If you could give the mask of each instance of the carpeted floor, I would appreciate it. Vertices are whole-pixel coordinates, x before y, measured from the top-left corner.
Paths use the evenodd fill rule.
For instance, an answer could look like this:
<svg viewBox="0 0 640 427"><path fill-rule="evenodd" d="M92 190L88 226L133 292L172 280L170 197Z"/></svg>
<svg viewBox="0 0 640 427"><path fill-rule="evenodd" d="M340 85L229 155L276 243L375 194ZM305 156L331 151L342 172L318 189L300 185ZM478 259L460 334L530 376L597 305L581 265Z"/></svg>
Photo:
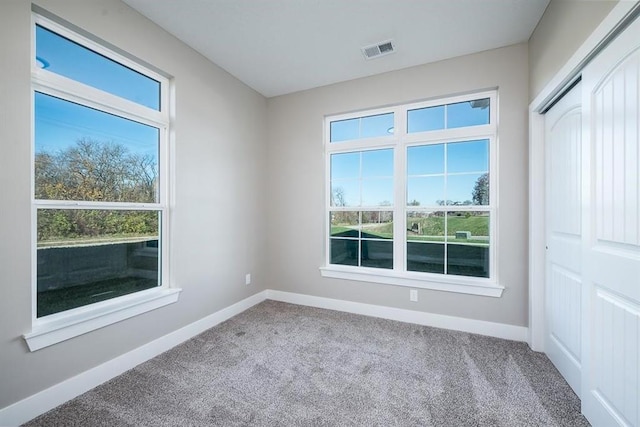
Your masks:
<svg viewBox="0 0 640 427"><path fill-rule="evenodd" d="M32 421L29 426L303 426L589 426L581 415L579 400L545 356L532 351L523 343L271 301L266 301Z"/></svg>

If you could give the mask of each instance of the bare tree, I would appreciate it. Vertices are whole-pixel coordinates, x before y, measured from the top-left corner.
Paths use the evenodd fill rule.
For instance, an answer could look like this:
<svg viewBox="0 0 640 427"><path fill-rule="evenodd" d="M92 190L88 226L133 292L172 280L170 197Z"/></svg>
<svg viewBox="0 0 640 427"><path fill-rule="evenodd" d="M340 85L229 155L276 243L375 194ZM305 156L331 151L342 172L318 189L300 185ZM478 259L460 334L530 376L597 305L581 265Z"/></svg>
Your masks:
<svg viewBox="0 0 640 427"><path fill-rule="evenodd" d="M35 195L36 199L149 203L156 202L158 170L154 156L132 153L120 144L98 141L87 138L77 140L75 145L55 153L42 151L35 154ZM41 240L62 238L130 233L141 234L150 234L157 233L158 218L155 212L147 211L65 210L41 209L38 213L38 235Z"/></svg>

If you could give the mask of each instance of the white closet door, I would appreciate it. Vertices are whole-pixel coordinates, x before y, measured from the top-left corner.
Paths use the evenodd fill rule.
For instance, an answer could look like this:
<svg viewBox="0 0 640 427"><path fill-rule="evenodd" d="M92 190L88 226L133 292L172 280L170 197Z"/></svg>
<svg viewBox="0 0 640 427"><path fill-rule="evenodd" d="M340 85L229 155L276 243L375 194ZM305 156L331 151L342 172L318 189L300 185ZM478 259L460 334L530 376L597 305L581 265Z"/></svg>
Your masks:
<svg viewBox="0 0 640 427"><path fill-rule="evenodd" d="M583 218L583 272L582 401L582 411L594 426L640 426L640 149L639 145L640 129L640 21L636 20L583 70L583 136L586 144L583 148Z"/></svg>
<svg viewBox="0 0 640 427"><path fill-rule="evenodd" d="M545 311L546 325L545 352L576 393L580 396L581 382L581 335L582 331L581 312L582 297L581 258L582 237L581 164L582 138L581 87L579 83L557 103L545 116L546 189L546 256Z"/></svg>

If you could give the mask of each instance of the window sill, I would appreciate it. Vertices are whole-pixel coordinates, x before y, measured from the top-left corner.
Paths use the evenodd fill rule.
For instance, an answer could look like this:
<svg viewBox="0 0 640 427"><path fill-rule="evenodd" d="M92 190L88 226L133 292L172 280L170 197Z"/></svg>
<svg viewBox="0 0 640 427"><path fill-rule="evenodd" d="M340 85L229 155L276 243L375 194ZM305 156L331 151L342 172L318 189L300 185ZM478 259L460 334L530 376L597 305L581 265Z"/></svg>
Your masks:
<svg viewBox="0 0 640 427"><path fill-rule="evenodd" d="M179 294L182 289L155 289L147 290L94 304L55 314L36 320L31 331L23 336L31 352L38 350L69 339L138 315L167 305L178 301Z"/></svg>
<svg viewBox="0 0 640 427"><path fill-rule="evenodd" d="M393 272L380 271L379 269L354 268L343 268L333 265L325 267L321 267L320 270L322 277L334 278L409 287L476 295L500 298L505 288L482 279L450 277L444 280L431 277L424 277L421 273L416 274L406 273L401 275Z"/></svg>

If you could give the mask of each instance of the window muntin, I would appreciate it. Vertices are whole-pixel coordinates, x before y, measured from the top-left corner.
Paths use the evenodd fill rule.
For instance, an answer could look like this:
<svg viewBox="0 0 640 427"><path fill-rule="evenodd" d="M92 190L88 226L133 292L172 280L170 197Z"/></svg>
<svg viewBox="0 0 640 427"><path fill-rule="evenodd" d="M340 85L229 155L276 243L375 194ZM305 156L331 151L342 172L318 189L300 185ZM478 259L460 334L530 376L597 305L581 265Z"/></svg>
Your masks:
<svg viewBox="0 0 640 427"><path fill-rule="evenodd" d="M158 81L132 69L40 25L36 24L36 61L38 66L48 71L68 78L140 104L146 107L159 111L161 106L161 83Z"/></svg>
<svg viewBox="0 0 640 427"><path fill-rule="evenodd" d="M386 113L341 120L332 121L330 125L330 142L340 142L350 140L387 136L394 131L394 113Z"/></svg>
<svg viewBox="0 0 640 427"><path fill-rule="evenodd" d="M490 213L486 211L408 211L407 216L407 270L478 277L489 277L490 221ZM470 255L465 259L464 254Z"/></svg>
<svg viewBox="0 0 640 427"><path fill-rule="evenodd" d="M408 110L407 115L407 132L412 133L456 128L481 125L485 125L490 123L490 98L481 98L472 100L441 105L432 106Z"/></svg>
<svg viewBox="0 0 640 427"><path fill-rule="evenodd" d="M362 198L365 179L362 173L362 153L380 151L389 152L391 171L385 170L385 177L392 186L377 185L371 180L372 190L392 195L387 206L393 232L387 242L389 249L383 258L379 247L373 253L388 263L383 268L393 271L395 277L406 277L414 280L421 275L428 281L495 284L495 233L496 212L495 194L489 197L495 160L496 123L495 118L496 92L487 92L484 96L452 98L440 103L436 101L399 106L386 110L394 112L394 124L389 130L390 138L352 138L333 146L331 130L336 122L356 123L361 118L375 116L365 113L327 118L327 154L329 225L327 248L327 265L341 266L341 271L360 271L375 274L366 261L364 228L361 215L369 206L381 210L385 204L374 197ZM334 215L338 213L352 216L349 224ZM345 203L336 203L336 190L343 191L339 198ZM372 267L380 269L381 265L373 263ZM390 283L386 274L383 283Z"/></svg>
<svg viewBox="0 0 640 427"><path fill-rule="evenodd" d="M489 205L489 168L490 164L489 139L481 139L407 146L407 247L406 270L411 271L488 278L490 266L490 210L481 208ZM478 206L473 211L459 211L461 206ZM421 206L429 209L427 211L413 210Z"/></svg>
<svg viewBox="0 0 640 427"><path fill-rule="evenodd" d="M387 269L393 268L393 211L331 211L330 216L330 259L332 264L358 266Z"/></svg>
<svg viewBox="0 0 640 427"><path fill-rule="evenodd" d="M149 69L145 75L133 69L144 70L142 66L119 56L102 47L45 18L34 16L34 67L32 71L34 110L33 174L34 178L33 202L34 315L36 320L66 311L148 289L168 286L168 244L168 150L167 145L169 118L166 111L160 112L160 105L167 105L167 80ZM84 57L85 65L73 63ZM84 312L75 310L74 316ZM39 56L46 51L47 57Z"/></svg>
<svg viewBox="0 0 640 427"><path fill-rule="evenodd" d="M329 256L331 264L358 266L387 269L393 268L393 218L394 182L393 172L394 154L393 149L366 150L344 153L335 153L330 156L330 233Z"/></svg>
<svg viewBox="0 0 640 427"><path fill-rule="evenodd" d="M407 148L407 204L411 206L441 206L488 205L489 139L457 142L411 146ZM477 197L481 193L486 197Z"/></svg>
<svg viewBox="0 0 640 427"><path fill-rule="evenodd" d="M391 206L393 199L393 149L384 149L380 150L372 150L344 153L331 154L330 178L331 186L331 205L338 207L371 206Z"/></svg>

